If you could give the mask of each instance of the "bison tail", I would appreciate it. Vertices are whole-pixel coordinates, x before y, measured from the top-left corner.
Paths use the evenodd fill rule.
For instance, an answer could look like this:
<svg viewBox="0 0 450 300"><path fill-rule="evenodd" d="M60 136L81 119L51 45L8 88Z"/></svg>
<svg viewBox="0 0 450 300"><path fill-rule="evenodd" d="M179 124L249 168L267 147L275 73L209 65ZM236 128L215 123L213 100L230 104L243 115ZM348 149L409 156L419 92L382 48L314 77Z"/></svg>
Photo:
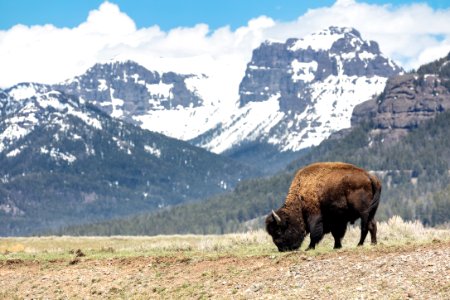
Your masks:
<svg viewBox="0 0 450 300"><path fill-rule="evenodd" d="M381 191L381 184L379 180L376 176L372 175L368 175L371 181L373 198L371 203L368 209L369 216L369 220L373 219L378 207L380 199Z"/></svg>

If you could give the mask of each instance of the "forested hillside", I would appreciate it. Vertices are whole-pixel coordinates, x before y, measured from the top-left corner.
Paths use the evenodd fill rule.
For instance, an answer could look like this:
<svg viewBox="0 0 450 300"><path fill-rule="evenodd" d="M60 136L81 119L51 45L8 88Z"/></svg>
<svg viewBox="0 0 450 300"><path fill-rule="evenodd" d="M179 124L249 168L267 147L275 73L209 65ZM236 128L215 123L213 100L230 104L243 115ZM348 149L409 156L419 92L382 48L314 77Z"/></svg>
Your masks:
<svg viewBox="0 0 450 300"><path fill-rule="evenodd" d="M375 172L383 181L382 204L378 212L379 218L385 218L397 214L406 219L420 219L423 223L433 225L445 222L450 218L437 217L440 213L438 207L443 205L434 202L442 202L442 195L449 192L445 188L449 183L450 149L450 138L447 132L447 127L450 122L450 113L446 112L420 126L400 141L391 145L385 145L382 139L375 141L368 138L369 125L357 128L341 140L327 140L318 147L290 165L288 169L292 171L301 166L314 161L346 161ZM450 206L450 200L446 199L446 206Z"/></svg>
<svg viewBox="0 0 450 300"><path fill-rule="evenodd" d="M158 210L163 207L204 198L231 190L239 181L258 173L258 171L226 157L214 154L185 142L143 129L110 117L94 106L84 103L82 99L54 90L51 86L24 83L2 92L0 98L0 236L27 235L68 225L89 223Z"/></svg>
<svg viewBox="0 0 450 300"><path fill-rule="evenodd" d="M242 182L233 192L202 203L174 207L152 214L144 214L131 218L84 226L67 228L58 232L65 234L87 234L91 235L128 234L212 233L220 233L246 229L246 221L266 215L272 209L281 206L295 171L300 167L316 161L343 161L352 163L375 172L383 180L383 190L377 219L384 220L393 215L399 215L406 219L418 219L429 226L449 222L450 206L449 167L450 163L450 137L447 130L450 119L450 112L446 112L418 127L396 144L385 145L382 140L369 140L370 123L355 128L343 138L327 140L291 164L286 171L273 177Z"/></svg>

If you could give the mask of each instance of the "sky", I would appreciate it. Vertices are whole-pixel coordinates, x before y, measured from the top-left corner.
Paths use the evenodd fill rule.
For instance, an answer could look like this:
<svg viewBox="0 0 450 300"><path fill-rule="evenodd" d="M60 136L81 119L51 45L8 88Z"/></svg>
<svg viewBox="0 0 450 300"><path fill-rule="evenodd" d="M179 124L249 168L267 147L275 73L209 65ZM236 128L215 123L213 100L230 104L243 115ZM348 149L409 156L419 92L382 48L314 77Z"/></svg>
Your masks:
<svg viewBox="0 0 450 300"><path fill-rule="evenodd" d="M165 31L178 27L191 27L201 23L208 24L211 30L228 25L233 29L246 25L249 20L263 15L268 16L277 21L285 22L294 20L305 13L309 9L313 9L332 5L335 0L226 0L222 1L200 0L167 0L163 1L159 0L138 1L128 0L110 1L117 4L123 12L133 19L136 24L137 28L141 28L156 25ZM8 29L16 24L33 25L53 24L57 27L75 27L85 21L90 11L98 8L105 1L99 0L85 0L69 1L47 0L0 0L0 11L3 12L0 21L0 29ZM384 0L372 1L363 1L371 4L399 6L415 3L409 0L398 0L394 1ZM436 9L441 9L450 7L449 0L437 0L433 1L420 1Z"/></svg>
<svg viewBox="0 0 450 300"><path fill-rule="evenodd" d="M152 70L186 73L200 73L221 76L220 80L228 79L239 83L253 50L266 40L283 42L288 38L298 38L331 26L353 27L359 31L364 39L377 41L382 52L408 70L446 55L450 50L450 0L423 1L343 0L278 0L233 0L221 1L201 0L129 1L115 0L107 1L87 0L69 1L47 0L0 0L0 88L5 88L24 81L47 83L56 83L80 74L97 62L132 59Z"/></svg>

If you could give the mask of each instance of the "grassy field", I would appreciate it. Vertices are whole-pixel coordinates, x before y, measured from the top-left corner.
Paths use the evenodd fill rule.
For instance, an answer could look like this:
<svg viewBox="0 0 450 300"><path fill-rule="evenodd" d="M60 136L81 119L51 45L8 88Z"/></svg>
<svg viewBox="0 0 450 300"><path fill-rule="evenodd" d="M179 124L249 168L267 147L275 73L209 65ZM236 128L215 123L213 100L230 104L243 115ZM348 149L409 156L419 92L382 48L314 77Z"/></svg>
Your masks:
<svg viewBox="0 0 450 300"><path fill-rule="evenodd" d="M0 238L0 260L16 259L29 260L68 260L74 257L75 252L79 249L87 258L100 259L124 257L155 256L167 256L183 254L187 256L232 256L284 255L277 252L268 234L262 230L243 233L220 235L182 235L160 236L123 236L101 237L71 237L67 236L59 237L52 236L48 237ZM378 238L380 246L388 246L427 243L437 240L450 240L450 230L442 230L431 228L425 228L420 222L404 222L400 217L393 217L387 222L378 223ZM344 248L348 250L354 249L359 239L360 229L356 226L349 226L343 242ZM328 234L315 250L307 253L311 255L326 253L332 251L333 243L332 235ZM309 243L308 237L304 242L302 248L306 248ZM366 244L368 245L371 238L367 237Z"/></svg>
<svg viewBox="0 0 450 300"><path fill-rule="evenodd" d="M143 298L235 298L263 298L275 296L294 298L300 295L327 296L330 291L343 297L358 298L358 294L390 298L408 298L408 294L426 297L432 295L445 298L450 295L450 250L450 231L427 228L416 222L405 222L396 216L387 222L377 224L379 245L373 246L367 241L365 247L356 247L359 237L359 227L349 227L343 242L343 249L338 251L332 250L333 240L328 234L314 251L306 252L302 250L288 253L279 253L268 235L262 230L236 234L199 236L195 235L183 235L144 237L119 236L113 237L54 237L0 238L0 298ZM385 261L378 271L382 272L375 277L376 288L365 284L358 284L358 278L351 277L352 272L368 269L362 273L368 275L372 267L370 261ZM391 272L402 278L397 279L415 288L404 293L399 284L393 287L393 293L386 294L383 284L387 287L395 280L381 279ZM434 278L436 274L430 272L428 278L417 277L433 260L440 260L439 269L432 271L441 272L442 283ZM353 289L347 290L345 286L336 291L333 281L340 287L348 274L350 281L347 285ZM424 288L429 284L430 288L436 284L442 285L442 290L435 293ZM411 273L406 279L402 277L408 269L410 263ZM280 270L278 281L270 279ZM285 284L296 287L288 290L283 288ZM321 280L327 281L326 287L320 284ZM302 249L306 247L309 241L305 240ZM331 274L340 274L336 278ZM391 265L398 260L398 265Z"/></svg>

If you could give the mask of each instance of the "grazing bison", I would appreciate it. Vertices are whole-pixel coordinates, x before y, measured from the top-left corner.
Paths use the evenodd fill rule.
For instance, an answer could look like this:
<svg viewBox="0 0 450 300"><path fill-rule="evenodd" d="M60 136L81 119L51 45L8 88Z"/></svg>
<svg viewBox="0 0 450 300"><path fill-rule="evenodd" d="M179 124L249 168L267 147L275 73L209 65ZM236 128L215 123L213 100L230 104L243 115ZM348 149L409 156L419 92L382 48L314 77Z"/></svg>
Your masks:
<svg viewBox="0 0 450 300"><path fill-rule="evenodd" d="M307 249L314 249L316 244L322 239L325 233L331 232L335 240L334 248L342 248L341 241L345 233L348 221L352 223L361 217L361 234L358 246L363 244L369 230L372 244L376 244L376 222L374 218L379 202L381 190L381 184L378 178L362 169L350 164L335 162L313 163L299 170L292 182L283 206L274 213L273 209L266 219L266 230L271 236L279 251L286 251L298 249L301 245L305 237L309 232L311 241Z"/></svg>

